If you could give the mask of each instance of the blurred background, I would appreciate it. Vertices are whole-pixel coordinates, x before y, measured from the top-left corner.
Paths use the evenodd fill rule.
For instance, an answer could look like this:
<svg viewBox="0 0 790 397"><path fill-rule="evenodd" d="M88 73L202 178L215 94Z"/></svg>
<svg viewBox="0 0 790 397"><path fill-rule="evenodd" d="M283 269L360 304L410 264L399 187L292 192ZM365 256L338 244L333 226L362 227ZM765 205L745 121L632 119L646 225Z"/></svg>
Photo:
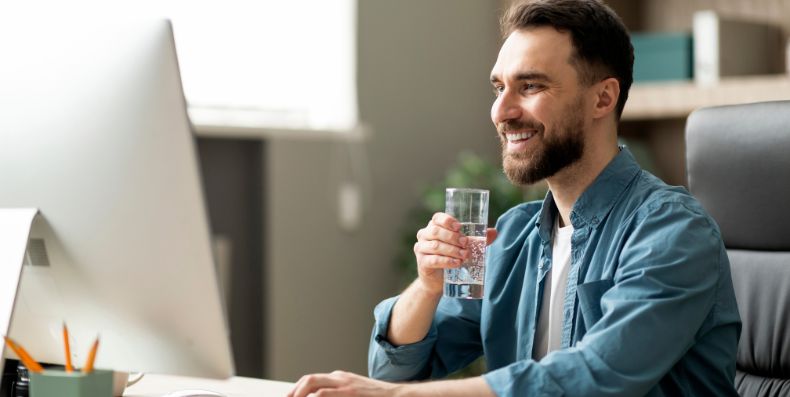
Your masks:
<svg viewBox="0 0 790 397"><path fill-rule="evenodd" d="M98 4L77 8L72 2L47 3L50 13L99 12L154 15L172 18L185 92L197 139L220 277L225 295L238 375L292 381L304 374L342 369L365 374L373 306L402 289L413 275L409 254L416 233L435 206L441 208L443 187L467 183L496 190L502 209L515 202L542 197L545 188L517 189L501 182L499 143L488 115L493 98L488 78L501 42L497 20L510 0L302 0L297 2L228 0L223 2L173 1ZM697 107L790 98L789 68L790 0L609 0L634 35L636 79L620 125L621 136L644 166L671 184L685 185L685 149L683 132L686 116Z"/></svg>

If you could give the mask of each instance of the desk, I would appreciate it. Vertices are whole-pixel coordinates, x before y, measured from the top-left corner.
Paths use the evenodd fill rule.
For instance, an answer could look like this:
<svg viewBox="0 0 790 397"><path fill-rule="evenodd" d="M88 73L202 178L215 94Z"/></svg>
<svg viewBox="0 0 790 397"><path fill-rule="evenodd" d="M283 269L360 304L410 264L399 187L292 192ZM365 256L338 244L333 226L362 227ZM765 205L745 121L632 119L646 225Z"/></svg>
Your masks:
<svg viewBox="0 0 790 397"><path fill-rule="evenodd" d="M165 394L174 391L186 389L201 389L219 392L231 397L285 397L292 387L291 383L241 377L234 377L227 380L219 380L174 376L146 374L141 381L125 390L124 397L160 397Z"/></svg>

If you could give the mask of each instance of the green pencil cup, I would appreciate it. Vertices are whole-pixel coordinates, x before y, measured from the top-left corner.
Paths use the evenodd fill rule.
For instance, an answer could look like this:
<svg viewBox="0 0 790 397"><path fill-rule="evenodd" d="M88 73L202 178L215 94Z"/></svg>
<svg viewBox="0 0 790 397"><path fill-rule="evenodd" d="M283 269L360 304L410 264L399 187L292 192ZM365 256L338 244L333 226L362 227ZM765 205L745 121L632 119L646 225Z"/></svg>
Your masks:
<svg viewBox="0 0 790 397"><path fill-rule="evenodd" d="M113 371L105 370L95 370L88 374L77 372L68 373L64 371L52 370L46 370L42 373L30 373L30 397L112 397L113 385Z"/></svg>

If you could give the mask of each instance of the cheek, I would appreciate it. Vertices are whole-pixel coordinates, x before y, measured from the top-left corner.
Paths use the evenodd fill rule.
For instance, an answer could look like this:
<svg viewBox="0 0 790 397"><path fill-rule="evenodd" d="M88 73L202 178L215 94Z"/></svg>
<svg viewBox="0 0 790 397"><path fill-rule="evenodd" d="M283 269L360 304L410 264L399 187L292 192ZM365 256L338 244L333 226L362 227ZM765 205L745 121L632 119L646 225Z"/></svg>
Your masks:
<svg viewBox="0 0 790 397"><path fill-rule="evenodd" d="M533 101L526 101L525 107L530 118L534 121L543 124L548 130L550 125L554 123L555 107L550 101L536 97Z"/></svg>

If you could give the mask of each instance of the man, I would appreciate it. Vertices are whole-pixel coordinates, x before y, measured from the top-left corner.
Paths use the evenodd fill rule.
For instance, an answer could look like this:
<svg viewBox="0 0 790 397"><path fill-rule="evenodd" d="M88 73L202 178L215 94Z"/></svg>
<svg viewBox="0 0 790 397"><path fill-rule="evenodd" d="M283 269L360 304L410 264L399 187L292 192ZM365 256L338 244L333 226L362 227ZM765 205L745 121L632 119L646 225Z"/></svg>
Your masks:
<svg viewBox="0 0 790 397"><path fill-rule="evenodd" d="M627 149L617 146L617 125L632 79L633 50L622 22L609 8L594 0L540 0L515 4L502 19L505 39L490 78L497 96L490 114L502 141L504 171L514 184L529 184L545 178L551 190L543 202L526 203L511 209L498 220L495 231L490 229L484 300L473 301L442 298L442 269L456 267L468 254L457 220L438 212L417 236L418 279L399 296L377 305L369 358L371 379L343 372L304 376L290 395L453 396L736 396L733 382L740 325L727 258L716 224L684 189L668 186L639 167ZM436 379L463 367L484 354L490 371L481 377L460 380L401 384L385 382Z"/></svg>

